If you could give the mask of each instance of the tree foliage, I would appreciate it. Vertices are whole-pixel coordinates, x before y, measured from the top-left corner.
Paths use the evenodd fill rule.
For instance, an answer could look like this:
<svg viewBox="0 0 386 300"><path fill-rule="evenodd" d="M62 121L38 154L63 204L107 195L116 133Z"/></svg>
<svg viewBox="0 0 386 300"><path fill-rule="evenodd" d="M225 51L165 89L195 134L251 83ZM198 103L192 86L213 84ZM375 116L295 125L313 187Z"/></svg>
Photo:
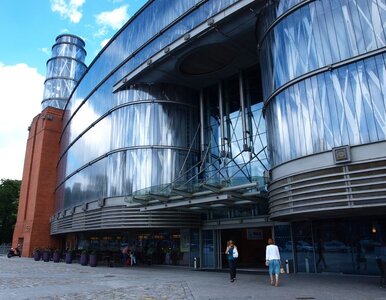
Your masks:
<svg viewBox="0 0 386 300"><path fill-rule="evenodd" d="M18 206L19 196L21 181L19 180L1 179L0 182L0 243L8 243L12 242L13 231L16 222Z"/></svg>

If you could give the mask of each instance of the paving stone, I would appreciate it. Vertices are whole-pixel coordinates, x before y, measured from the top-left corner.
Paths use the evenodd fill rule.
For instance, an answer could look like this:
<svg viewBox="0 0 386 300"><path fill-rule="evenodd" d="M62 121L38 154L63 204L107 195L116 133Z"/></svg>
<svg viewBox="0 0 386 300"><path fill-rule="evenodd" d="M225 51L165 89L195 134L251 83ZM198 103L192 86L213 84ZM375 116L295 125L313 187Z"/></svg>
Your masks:
<svg viewBox="0 0 386 300"><path fill-rule="evenodd" d="M229 275L224 272L212 272L196 271L183 267L158 266L116 267L112 268L101 266L94 268L77 264L71 264L36 261L29 258L8 258L0 255L0 299L15 300L105 300L113 299L126 300L208 300L227 299L231 300L256 299L285 300L289 299L326 300L386 300L386 288L382 289L378 287L379 277L365 276L348 276L332 274L328 275L312 274L291 274L282 276L279 288L273 287L269 284L268 275L248 274L238 274L235 283L229 283Z"/></svg>

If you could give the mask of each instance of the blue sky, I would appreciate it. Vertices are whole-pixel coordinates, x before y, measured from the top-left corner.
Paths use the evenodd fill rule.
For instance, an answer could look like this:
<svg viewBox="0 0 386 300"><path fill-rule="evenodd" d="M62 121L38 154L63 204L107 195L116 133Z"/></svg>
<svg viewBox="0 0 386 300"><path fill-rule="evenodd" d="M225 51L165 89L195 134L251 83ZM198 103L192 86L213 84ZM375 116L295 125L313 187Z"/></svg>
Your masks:
<svg viewBox="0 0 386 300"><path fill-rule="evenodd" d="M55 38L62 33L76 34L85 40L87 53L86 64L90 63L106 43L125 22L141 7L145 4L147 0L0 0L0 7L0 158L0 178L21 179L24 160L25 149L28 133L27 129L31 122L33 117L41 111L40 104L42 99L47 60L51 57L51 48L55 42ZM17 119L13 113L17 111Z"/></svg>

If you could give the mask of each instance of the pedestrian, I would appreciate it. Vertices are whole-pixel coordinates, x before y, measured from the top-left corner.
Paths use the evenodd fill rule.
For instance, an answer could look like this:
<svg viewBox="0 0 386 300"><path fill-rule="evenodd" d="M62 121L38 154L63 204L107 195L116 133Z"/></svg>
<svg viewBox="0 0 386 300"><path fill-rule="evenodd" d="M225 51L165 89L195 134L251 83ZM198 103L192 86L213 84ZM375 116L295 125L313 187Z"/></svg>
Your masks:
<svg viewBox="0 0 386 300"><path fill-rule="evenodd" d="M275 285L277 287L279 282L280 264L280 255L278 247L275 244L273 239L269 237L268 241L268 245L266 247L266 264L269 268L269 272L271 283L271 285ZM274 281L274 275L275 276L275 280L277 281Z"/></svg>
<svg viewBox="0 0 386 300"><path fill-rule="evenodd" d="M228 263L230 271L230 281L233 282L236 278L236 263L238 256L238 252L237 248L234 243L233 240L229 240L227 243L227 247L225 253L227 256Z"/></svg>
<svg viewBox="0 0 386 300"><path fill-rule="evenodd" d="M135 251L131 250L130 252L130 256L131 266L135 265L136 263L136 258Z"/></svg>
<svg viewBox="0 0 386 300"><path fill-rule="evenodd" d="M21 246L19 243L15 249L15 255L19 256L20 258L21 256Z"/></svg>
<svg viewBox="0 0 386 300"><path fill-rule="evenodd" d="M127 244L126 248L125 246L122 251L123 257L124 266L127 267L129 264L130 263L129 258L129 248Z"/></svg>
<svg viewBox="0 0 386 300"><path fill-rule="evenodd" d="M356 253L357 251L356 257L357 267L357 271L362 271L360 270L366 271L367 269L367 264L366 253L365 249L362 244L360 240L359 239L356 245Z"/></svg>
<svg viewBox="0 0 386 300"><path fill-rule="evenodd" d="M324 243L323 239L320 238L317 244L318 261L317 261L316 265L319 270L319 264L322 262L324 269L327 269L327 266L325 260L325 255L324 257L325 250Z"/></svg>

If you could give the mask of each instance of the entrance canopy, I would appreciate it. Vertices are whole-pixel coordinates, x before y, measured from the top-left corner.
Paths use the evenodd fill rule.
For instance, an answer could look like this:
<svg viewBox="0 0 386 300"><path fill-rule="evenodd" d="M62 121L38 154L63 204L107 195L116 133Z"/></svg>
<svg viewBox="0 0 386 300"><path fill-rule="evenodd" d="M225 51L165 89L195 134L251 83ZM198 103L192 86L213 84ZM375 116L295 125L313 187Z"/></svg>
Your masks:
<svg viewBox="0 0 386 300"><path fill-rule="evenodd" d="M195 211L205 210L218 207L226 207L238 205L249 205L253 203L267 200L266 188L263 177L253 177L250 182L246 182L245 178L241 178L245 181L237 184L229 182L207 183L199 183L187 185L183 185L171 184L153 187L137 191L131 196L126 197L125 201L132 204L141 204L140 211L146 211L173 208L185 209Z"/></svg>

